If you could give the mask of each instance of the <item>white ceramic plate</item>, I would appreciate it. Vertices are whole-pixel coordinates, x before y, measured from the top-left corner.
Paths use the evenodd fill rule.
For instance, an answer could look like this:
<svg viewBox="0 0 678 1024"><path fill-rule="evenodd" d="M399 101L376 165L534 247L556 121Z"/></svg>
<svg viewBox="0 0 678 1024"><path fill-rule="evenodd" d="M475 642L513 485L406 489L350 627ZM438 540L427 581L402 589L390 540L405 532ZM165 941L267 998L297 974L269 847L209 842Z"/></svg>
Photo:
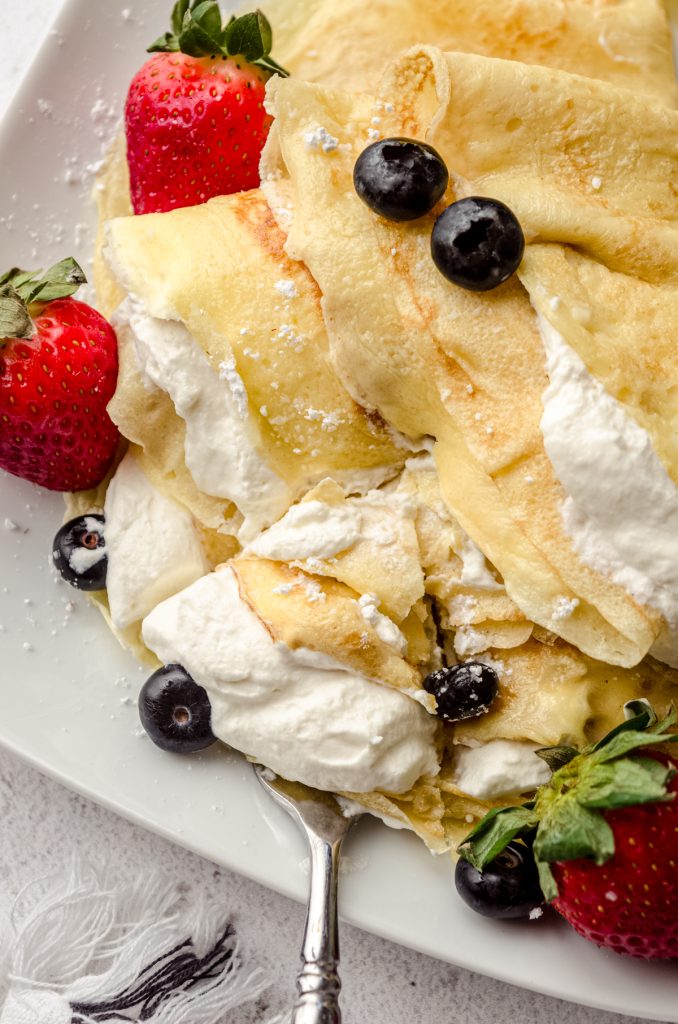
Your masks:
<svg viewBox="0 0 678 1024"><path fill-rule="evenodd" d="M0 742L54 778L127 817L230 868L299 900L305 897L306 879L299 865L307 854L290 820L261 793L243 759L223 750L185 759L161 753L143 736L137 720L136 695L145 676L118 645L87 601L56 579L49 565L50 542L62 518L62 500L0 472ZM0 267L45 265L71 253L86 267L91 249L92 209L88 201L93 169L116 126L128 81L143 59L145 45L166 28L168 0L145 0L143 15L125 16L123 0L67 2L0 130ZM609 1010L678 1023L677 966L628 961L595 949L555 920L504 925L480 919L461 904L454 891L449 858L433 858L414 837L365 820L350 840L347 853L359 869L342 879L342 916L363 928L452 963L545 993Z"/></svg>

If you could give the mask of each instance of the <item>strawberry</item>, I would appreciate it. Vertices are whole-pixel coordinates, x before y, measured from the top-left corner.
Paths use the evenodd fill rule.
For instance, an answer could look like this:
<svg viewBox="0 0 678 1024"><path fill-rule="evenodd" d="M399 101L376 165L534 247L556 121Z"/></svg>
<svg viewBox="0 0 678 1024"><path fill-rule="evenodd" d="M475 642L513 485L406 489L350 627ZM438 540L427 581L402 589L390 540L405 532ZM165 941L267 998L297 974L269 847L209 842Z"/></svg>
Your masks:
<svg viewBox="0 0 678 1024"><path fill-rule="evenodd" d="M104 477L114 457L120 437L105 408L116 387L118 365L116 335L106 320L92 308L70 297L86 279L81 269L71 258L56 265L38 280L38 274L13 270L0 277L0 467L13 474L53 490L83 490L97 485Z"/></svg>
<svg viewBox="0 0 678 1024"><path fill-rule="evenodd" d="M669 731L678 719L674 708L661 723L645 701L631 701L626 707L630 718L597 743L580 752L570 747L547 748L538 752L554 770L550 781L538 790L533 800L519 807L491 810L462 843L459 854L481 872L516 838L522 838L532 848L544 896L581 935L600 946L634 957L666 959L678 958L678 784L678 762L662 754L640 754L642 747L678 741L678 734Z"/></svg>
<svg viewBox="0 0 678 1024"><path fill-rule="evenodd" d="M270 56L272 35L269 23L261 12L233 17L224 29L218 4L212 0L179 0L172 11L172 33L167 33L147 49L154 54L133 78L126 101L127 152L133 209L136 214L165 211L200 204L215 196L251 189L260 185L259 161L272 119L264 110L265 84L272 73L287 74Z"/></svg>

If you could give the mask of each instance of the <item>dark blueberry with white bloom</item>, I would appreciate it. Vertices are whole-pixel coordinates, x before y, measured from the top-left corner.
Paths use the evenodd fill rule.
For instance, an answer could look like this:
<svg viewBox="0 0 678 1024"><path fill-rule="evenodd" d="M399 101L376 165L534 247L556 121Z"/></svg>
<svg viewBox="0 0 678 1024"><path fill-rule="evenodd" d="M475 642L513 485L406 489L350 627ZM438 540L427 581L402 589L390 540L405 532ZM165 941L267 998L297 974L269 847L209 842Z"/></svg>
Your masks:
<svg viewBox="0 0 678 1024"><path fill-rule="evenodd" d="M105 589L107 572L107 556L105 540L105 520L102 515L89 514L72 519L62 526L54 538L52 555L55 566L65 581L75 588L85 591L99 591Z"/></svg>
<svg viewBox="0 0 678 1024"><path fill-rule="evenodd" d="M529 846L518 842L510 842L500 854L480 871L463 857L457 863L455 873L455 883L457 891L466 904L477 913L494 919L506 919L542 916L538 910L544 902L534 857Z"/></svg>
<svg viewBox="0 0 678 1024"><path fill-rule="evenodd" d="M430 211L443 196L447 187L449 176L444 162L435 149L425 143L405 138L389 138L372 143L361 153L354 167L354 186L359 197L377 214L394 221L410 221L421 217Z"/></svg>
<svg viewBox="0 0 678 1024"><path fill-rule="evenodd" d="M160 668L148 678L141 690L138 703L141 722L152 741L163 750L180 753L189 753L204 749L214 743L216 739L211 729L211 705L206 691L189 674L181 665L172 664Z"/></svg>
<svg viewBox="0 0 678 1024"><path fill-rule="evenodd" d="M436 219L431 238L431 253L438 270L450 281L468 290L479 291L491 290L504 282L516 271L522 259L525 243L522 229L514 213L500 201L482 197L467 197L452 204Z"/></svg>
<svg viewBox="0 0 678 1024"><path fill-rule="evenodd" d="M428 675L422 683L424 689L436 698L438 716L447 721L456 721L480 716L488 711L498 692L498 678L496 672L489 666L480 662L468 662L440 669Z"/></svg>

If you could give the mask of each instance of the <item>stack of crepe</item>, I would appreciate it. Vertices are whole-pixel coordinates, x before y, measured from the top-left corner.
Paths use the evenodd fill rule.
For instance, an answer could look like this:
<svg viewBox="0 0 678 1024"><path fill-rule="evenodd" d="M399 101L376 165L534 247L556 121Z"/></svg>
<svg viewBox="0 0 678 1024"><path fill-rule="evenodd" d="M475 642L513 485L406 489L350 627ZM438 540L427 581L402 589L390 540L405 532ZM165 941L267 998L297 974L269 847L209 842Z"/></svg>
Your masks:
<svg viewBox="0 0 678 1024"><path fill-rule="evenodd" d="M501 690L488 715L440 729L441 770L406 793L347 794L378 815L413 827L434 850L449 849L492 802L472 798L455 786L457 749L499 740L579 744L598 737L618 721L625 700L648 696L661 713L678 694L671 615L576 548L562 513L572 482L558 478L541 424L550 374L544 340L552 329L646 438L672 485L678 483L676 434L678 358L671 327L678 322L678 101L666 15L659 0L513 0L375 1L270 0L277 57L293 77L270 80L267 99L275 120L262 165L262 189L162 215L130 217L124 146L117 143L98 187L101 226L95 276L102 310L110 315L131 296L153 318L185 324L215 373L227 361L245 385L250 436L280 485L281 500L254 532L236 493L205 494L186 465L186 424L169 395L144 383L126 319L119 318L121 377L110 409L139 466L159 491L188 510L199 527L210 567L233 558L242 591L276 639L329 654L370 678L421 697L421 678L442 663L481 659L497 669ZM448 203L466 194L500 198L515 211L528 241L518 276L492 293L475 294L448 283L428 255L433 218ZM448 194L431 216L407 225L383 221L362 205L352 187L352 165L371 139L390 136L418 138L436 146L451 172ZM354 509L374 527L330 558L273 555L266 530L304 500ZM356 597L370 593L407 641L400 653L357 619ZM104 504L102 492L72 498L71 512ZM302 582L311 582L325 599L310 601ZM606 524L592 503L588 512L603 535ZM123 636L143 656L137 628Z"/></svg>

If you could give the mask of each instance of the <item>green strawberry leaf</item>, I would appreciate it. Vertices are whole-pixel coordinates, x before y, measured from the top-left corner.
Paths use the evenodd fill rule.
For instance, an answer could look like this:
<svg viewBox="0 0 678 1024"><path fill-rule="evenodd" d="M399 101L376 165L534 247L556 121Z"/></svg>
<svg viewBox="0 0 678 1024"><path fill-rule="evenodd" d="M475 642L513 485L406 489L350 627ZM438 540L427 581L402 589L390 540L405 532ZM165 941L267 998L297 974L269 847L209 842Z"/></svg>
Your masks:
<svg viewBox="0 0 678 1024"><path fill-rule="evenodd" d="M579 751L575 748L567 746L556 746L541 748L534 753L547 763L552 772L555 772L567 764L579 755Z"/></svg>
<svg viewBox="0 0 678 1024"><path fill-rule="evenodd" d="M672 799L672 795L666 792L667 785L676 771L652 758L621 758L611 763L595 764L584 764L580 778L575 790L577 802L583 807L591 809L610 809L652 802L662 802Z"/></svg>
<svg viewBox="0 0 678 1024"><path fill-rule="evenodd" d="M191 19L201 27L209 37L220 43L222 32L222 19L218 3L214 0L204 0L193 7L190 14Z"/></svg>
<svg viewBox="0 0 678 1024"><path fill-rule="evenodd" d="M69 257L61 261L47 271L39 281L28 280L25 284L18 286L17 290L27 305L37 301L44 303L73 295L86 280L85 274L75 260Z"/></svg>
<svg viewBox="0 0 678 1024"><path fill-rule="evenodd" d="M0 286L0 339L31 339L35 333L35 329L26 305L18 293L11 284L7 283Z"/></svg>
<svg viewBox="0 0 678 1024"><path fill-rule="evenodd" d="M559 799L552 802L541 819L534 843L535 860L551 862L591 857L600 865L614 855L614 836L611 828L601 814L580 805L573 790Z"/></svg>
<svg viewBox="0 0 678 1024"><path fill-rule="evenodd" d="M220 40L214 38L205 30L201 24L195 21L188 21L186 26L182 31L178 39L178 48L181 52L194 57L212 56L222 53Z"/></svg>
<svg viewBox="0 0 678 1024"><path fill-rule="evenodd" d="M171 24L174 35L178 37L182 29L185 16L189 8L189 0L179 0L174 6L171 17ZM166 35L170 35L170 33L166 33Z"/></svg>
<svg viewBox="0 0 678 1024"><path fill-rule="evenodd" d="M546 901L550 902L558 896L558 888L550 865L546 862L537 860L536 862L539 878L540 886Z"/></svg>
<svg viewBox="0 0 678 1024"><path fill-rule="evenodd" d="M472 863L480 871L499 854L514 838L528 834L533 831L538 823L532 803L520 807L506 808L496 808L489 812L461 843L458 849L461 856Z"/></svg>
<svg viewBox="0 0 678 1024"><path fill-rule="evenodd" d="M289 72L269 55L267 55L254 62L257 66L273 74L276 74L284 78L289 76Z"/></svg>
<svg viewBox="0 0 678 1024"><path fill-rule="evenodd" d="M34 273L21 271L19 268L13 268L0 276L0 287L2 287L6 284L10 283L13 284L18 277L32 277L36 275Z"/></svg>
<svg viewBox="0 0 678 1024"><path fill-rule="evenodd" d="M673 708L663 721L646 731L640 731L635 728L624 730L617 729L593 748L590 758L598 763L604 763L626 755L639 748L646 746L656 745L666 742L678 742L678 733L666 734L667 730L676 723L676 710ZM624 724L633 726L637 719L633 719L628 723Z"/></svg>
<svg viewBox="0 0 678 1024"><path fill-rule="evenodd" d="M258 61L269 53L272 40L272 35L269 23L263 14L258 11L243 16L230 23L226 30L224 38L224 45L230 55L242 55L250 62ZM265 28L262 33L262 23ZM266 42L269 44L267 49Z"/></svg>
<svg viewBox="0 0 678 1024"><path fill-rule="evenodd" d="M591 747L590 751L595 751L607 745L619 735L632 731L641 732L657 723L657 717L652 707L644 701L628 701L624 706L625 713L630 712L629 716L622 722L608 733L596 744Z"/></svg>
<svg viewBox="0 0 678 1024"><path fill-rule="evenodd" d="M148 47L148 52L182 52L194 57L213 56L242 57L248 62L285 77L288 73L270 55L273 39L271 26L264 14L259 10L238 17L232 16L224 27L218 0L180 0L174 6L171 19L172 31L167 32Z"/></svg>
<svg viewBox="0 0 678 1024"><path fill-rule="evenodd" d="M147 52L151 53L158 52L179 52L179 44L178 37L170 32L166 32L147 47Z"/></svg>
<svg viewBox="0 0 678 1024"><path fill-rule="evenodd" d="M42 269L34 272L24 272L17 270L12 272L9 281L15 289L21 293L22 289L24 289L26 285L31 283L42 274Z"/></svg>
<svg viewBox="0 0 678 1024"><path fill-rule="evenodd" d="M624 714L626 720L632 720L641 716L648 715L648 720L645 727L652 726L657 723L657 716L650 702L645 698L640 698L627 701L623 706ZM642 728L637 723L636 728Z"/></svg>

